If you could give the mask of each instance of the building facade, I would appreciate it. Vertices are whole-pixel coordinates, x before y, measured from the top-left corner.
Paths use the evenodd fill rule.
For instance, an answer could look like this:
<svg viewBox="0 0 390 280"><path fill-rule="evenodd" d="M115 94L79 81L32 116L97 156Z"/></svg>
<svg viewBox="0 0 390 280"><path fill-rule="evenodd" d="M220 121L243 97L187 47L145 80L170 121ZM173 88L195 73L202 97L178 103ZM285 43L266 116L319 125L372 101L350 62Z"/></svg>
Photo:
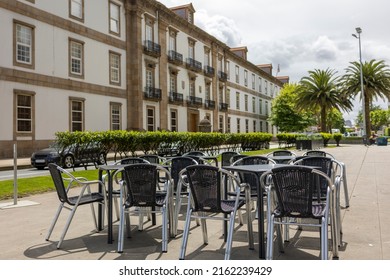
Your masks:
<svg viewBox="0 0 390 280"><path fill-rule="evenodd" d="M32 151L47 146L55 137L56 131L98 131L123 129L153 131L158 130L181 131L198 131L199 122L206 118L211 122L213 131L246 133L256 131L275 132L267 120L270 113L272 100L278 93L284 81L272 76L272 65L259 66L247 61L247 47L232 48L194 25L195 8L190 4L169 9L155 0L57 0L0 0L0 32L2 39L0 43L0 110L2 114L0 121L0 158L11 157L13 144L17 143L19 156L30 155Z"/></svg>

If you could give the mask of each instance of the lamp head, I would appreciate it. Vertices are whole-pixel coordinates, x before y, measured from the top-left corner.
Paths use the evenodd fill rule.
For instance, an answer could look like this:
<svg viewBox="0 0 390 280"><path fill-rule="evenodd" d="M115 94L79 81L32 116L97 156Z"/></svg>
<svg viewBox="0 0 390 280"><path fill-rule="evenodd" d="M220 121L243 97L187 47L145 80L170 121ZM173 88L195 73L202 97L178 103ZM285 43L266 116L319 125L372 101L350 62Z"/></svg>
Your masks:
<svg viewBox="0 0 390 280"><path fill-rule="evenodd" d="M356 34L352 34L352 36L358 39L358 36Z"/></svg>
<svg viewBox="0 0 390 280"><path fill-rule="evenodd" d="M357 26L356 31L358 34L362 33L362 30L359 26L358 28Z"/></svg>

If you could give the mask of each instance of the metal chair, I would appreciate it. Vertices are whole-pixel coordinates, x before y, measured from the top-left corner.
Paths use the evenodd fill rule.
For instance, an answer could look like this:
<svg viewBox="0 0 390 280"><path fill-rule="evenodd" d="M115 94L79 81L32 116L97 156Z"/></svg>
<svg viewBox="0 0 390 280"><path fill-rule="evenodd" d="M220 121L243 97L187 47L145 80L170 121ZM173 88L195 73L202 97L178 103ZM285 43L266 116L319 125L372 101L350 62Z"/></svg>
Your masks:
<svg viewBox="0 0 390 280"><path fill-rule="evenodd" d="M158 164L162 164L166 159L166 158L156 155L150 154L146 155L145 153L145 155L141 155L138 157L146 160L151 163Z"/></svg>
<svg viewBox="0 0 390 280"><path fill-rule="evenodd" d="M335 157L331 154L324 151L318 150L309 150L302 154L304 156L319 156L330 157L334 159Z"/></svg>
<svg viewBox="0 0 390 280"><path fill-rule="evenodd" d="M106 205L106 197L104 185L101 181L97 180L89 181L84 178L77 178L64 169L53 163L49 163L48 167L55 186L60 203L45 239L48 241L63 208L72 211L69 215L62 233L56 248L60 248L61 245L69 228L71 222L78 207L82 205L90 205L96 229L98 232L98 229L94 207L93 203L98 203ZM96 192L91 192L91 185L98 185L104 193ZM77 195L68 196L72 192L71 189L76 186L82 187L79 192L77 188ZM66 187L64 181L68 182Z"/></svg>
<svg viewBox="0 0 390 280"><path fill-rule="evenodd" d="M232 244L232 237L234 229L234 225L237 211L245 205L249 213L249 186L246 184L240 184L239 180L231 173L227 171L214 166L206 165L193 165L186 168L180 172L180 178L187 178L189 182L183 181L182 183L189 186L190 191L189 196L190 203L188 204L187 209L184 233L179 258L184 260L188 240L191 218L201 219L203 238L204 244L208 244L207 230L206 223L206 219L220 220L229 222L229 227L227 233L227 239L225 253L225 260L230 259ZM233 185L236 194L234 199L226 198L225 189L226 191L225 179L226 177L232 187ZM254 248L253 240L252 219L248 216L248 237L250 250ZM240 192L244 189L246 190L245 200L240 196Z"/></svg>
<svg viewBox="0 0 390 280"><path fill-rule="evenodd" d="M266 188L269 196L276 195L275 206L271 199L268 199L268 217L267 244L266 259L273 259L274 225L294 225L316 227L321 229L320 235L321 239L321 259L326 260L329 254L328 245L328 225L329 218L334 216L331 212L333 182L326 174L314 168L303 166L291 165L289 166L277 167L263 174L260 179L261 185ZM318 200L315 196L318 191L318 180L322 180L326 182L326 195L324 200ZM334 236L334 219L331 224L332 234ZM321 223L314 223L310 221L312 219L318 220ZM282 253L284 248L279 248ZM277 230L280 234L281 229Z"/></svg>
<svg viewBox="0 0 390 280"><path fill-rule="evenodd" d="M183 185L179 175L182 170L191 165L197 165L198 163L193 157L183 156L178 156L169 159L165 161L162 165L166 167L170 172L173 182L172 192L175 199L174 206L174 215L173 228L174 236L178 235L177 234L178 223L178 219L182 203L182 197L188 198L189 191L187 186Z"/></svg>
<svg viewBox="0 0 390 280"><path fill-rule="evenodd" d="M118 241L118 252L123 252L125 213L129 213L134 212L140 214L145 212L160 213L162 214L162 252L167 252L168 248L168 224L171 228L173 219L172 214L172 205L171 192L172 180L168 170L158 165L145 163L126 165L123 169L117 171L115 176L121 176L120 185L120 203L121 207L119 228ZM160 172L165 173L166 179L163 190L158 190L157 185ZM130 219L128 215L126 217L126 224L128 232L130 232ZM144 216L141 214L140 218Z"/></svg>
<svg viewBox="0 0 390 280"><path fill-rule="evenodd" d="M221 166L227 166L231 165L231 161L230 161L233 156L236 156L240 154L234 151L226 151L221 153Z"/></svg>
<svg viewBox="0 0 390 280"><path fill-rule="evenodd" d="M230 164L232 164L238 160L245 157L248 157L248 155L242 154L236 154L238 155L233 155L230 159Z"/></svg>
<svg viewBox="0 0 390 280"><path fill-rule="evenodd" d="M344 166L338 161L333 158L329 157L319 156L307 156L295 162L294 165L300 165L316 167L325 174L331 179L332 183L335 187L335 199L334 203L336 212L335 215L337 223L338 233L336 237L337 243L340 246L342 242L342 228L340 208L340 189L341 179L344 173ZM313 196L316 199L325 199L326 197L328 184L326 179L321 178L320 182L319 191L318 193L314 193Z"/></svg>
<svg viewBox="0 0 390 280"><path fill-rule="evenodd" d="M272 152L267 154L266 156L268 157L269 156L295 156L297 155L293 152L289 150L276 150Z"/></svg>

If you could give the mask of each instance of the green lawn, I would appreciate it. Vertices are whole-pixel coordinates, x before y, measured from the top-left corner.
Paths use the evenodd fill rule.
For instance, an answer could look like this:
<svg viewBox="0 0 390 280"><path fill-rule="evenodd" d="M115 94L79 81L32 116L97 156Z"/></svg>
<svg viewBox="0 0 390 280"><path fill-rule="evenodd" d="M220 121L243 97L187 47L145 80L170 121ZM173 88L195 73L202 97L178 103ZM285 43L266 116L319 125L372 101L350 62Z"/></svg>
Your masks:
<svg viewBox="0 0 390 280"><path fill-rule="evenodd" d="M50 175L45 176L39 176L28 178L22 178L17 180L18 193L18 197L24 197L29 195L51 191L55 190L53 182ZM13 179L9 180L0 181L0 200L3 200L13 198L14 188L14 183ZM75 177L84 177L90 180L94 180L98 179L98 169L92 169L90 170L86 170L71 172Z"/></svg>

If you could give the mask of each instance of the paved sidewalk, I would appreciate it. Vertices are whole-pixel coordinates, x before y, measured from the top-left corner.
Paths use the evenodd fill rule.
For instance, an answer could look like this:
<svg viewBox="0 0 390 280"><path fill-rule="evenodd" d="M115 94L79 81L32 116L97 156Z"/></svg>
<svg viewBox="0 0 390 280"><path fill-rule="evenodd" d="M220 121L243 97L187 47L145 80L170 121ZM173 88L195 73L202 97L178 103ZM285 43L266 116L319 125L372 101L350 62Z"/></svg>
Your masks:
<svg viewBox="0 0 390 280"><path fill-rule="evenodd" d="M0 210L1 231L0 236L0 260L47 259L64 260L68 259L109 260L119 259L142 260L178 260L184 221L182 216L179 222L179 235L168 243L168 253L161 254L161 226L152 226L147 222L144 227L144 232L138 232L135 226L139 221L132 217L132 238L124 240L124 254L117 254L116 249L117 243L107 244L107 230L95 234L89 207L80 207L75 215L61 249L56 250L56 244L65 222L68 211L63 212L53 233L50 241L45 241L45 236L58 205L57 194L53 192L21 198L19 202L30 201L37 205L4 209ZM342 210L343 230L343 245L340 249L339 254L341 260L390 260L390 210L388 206L390 199L390 147L384 146L343 145L339 147L322 149L332 154L346 165L350 207ZM223 242L221 222L208 221L209 245L203 245L201 229L193 223L188 243L186 258L196 260L223 260L225 247ZM275 259L319 260L319 235L317 231L299 231L292 229L290 233L291 241L286 244L285 254L275 253ZM258 260L257 233L255 231L255 250L248 250L246 225L240 227L236 224L237 230L233 238L232 260ZM118 225L114 224L114 236L116 240ZM341 202L344 206L344 194L342 190ZM257 231L257 219L253 225ZM301 150L296 154L303 154Z"/></svg>

